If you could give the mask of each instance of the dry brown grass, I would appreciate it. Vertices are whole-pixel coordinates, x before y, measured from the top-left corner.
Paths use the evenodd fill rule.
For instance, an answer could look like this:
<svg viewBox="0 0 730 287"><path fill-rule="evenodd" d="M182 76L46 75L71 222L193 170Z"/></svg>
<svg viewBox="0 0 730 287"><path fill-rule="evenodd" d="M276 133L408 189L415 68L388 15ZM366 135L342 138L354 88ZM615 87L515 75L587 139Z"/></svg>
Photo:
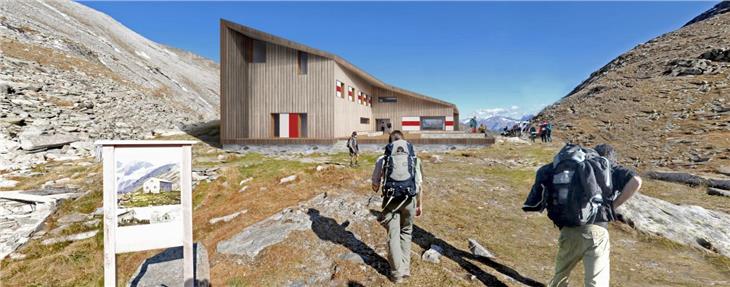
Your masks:
<svg viewBox="0 0 730 287"><path fill-rule="evenodd" d="M466 240L473 237L497 255L496 263L508 266L524 276L543 282L550 278L558 232L544 215L523 213L520 208L533 179L537 164L549 161L559 144L549 145L517 146L499 145L486 149L451 152L443 156L443 162L435 164L426 161L424 165L426 180L424 215L416 220L418 242L438 240L454 249L468 252ZM370 194L366 179L375 154L364 155L362 167L355 169L329 169L323 172L313 172L316 164L270 158L257 155L227 155L222 163L217 163L218 151L200 143L194 147L195 166L222 166L220 179L198 185L194 191L194 239L206 246L210 255L213 286L277 286L310 276L306 265L314 263L309 259L311 246L324 243L311 231L293 232L286 241L268 248L261 252L254 262L239 264L234 259L215 253L217 243L238 233L243 229L280 211L323 192L336 194L343 191ZM625 225L612 223L612 286L700 286L730 280L730 260L640 233ZM20 251L32 255L29 259L18 261L5 260L0 278L6 286L52 285L57 286L80 286L99 285L101 281L102 241L101 235L96 238L73 243L42 247L34 241ZM512 287L518 285L488 265L468 259L442 257L442 263L437 265L417 259L427 246L414 245L412 272L414 276L405 286L471 286L482 284L467 277L477 268L480 276L492 276ZM391 286L387 279L371 268L338 259L337 255L349 251L341 245L334 245L325 255L335 260L338 270L333 277L333 284L359 283L368 286ZM101 205L100 174L83 187L95 191L83 199L63 206L50 222L51 227L59 216L75 211L88 212ZM159 250L118 255L117 261L119 284L124 284L141 262ZM385 230L375 223L351 230L362 236L361 240L378 252L385 250ZM645 192L671 201L681 190L650 182ZM245 209L249 212L232 221L210 225L208 220ZM516 167L494 164L494 160L533 162L536 166ZM278 185L278 179L292 174L298 174L297 182L289 185ZM239 193L241 180L252 176L254 180L248 183L249 189ZM573 282L582 282L582 266L573 273ZM30 186L44 182L51 176L21 183ZM346 154L338 154L331 157L333 161L346 162ZM58 166L49 166L45 173L51 174ZM98 163L88 171L100 172ZM681 200L701 200L690 196ZM471 272L464 268L471 265Z"/></svg>

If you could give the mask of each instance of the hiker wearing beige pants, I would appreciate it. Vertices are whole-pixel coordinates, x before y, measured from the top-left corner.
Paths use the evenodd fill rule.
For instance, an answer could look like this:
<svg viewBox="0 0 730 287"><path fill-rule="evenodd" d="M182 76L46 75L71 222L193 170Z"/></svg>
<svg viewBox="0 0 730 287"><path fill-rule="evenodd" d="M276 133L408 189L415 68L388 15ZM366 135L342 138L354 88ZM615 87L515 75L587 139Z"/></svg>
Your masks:
<svg viewBox="0 0 730 287"><path fill-rule="evenodd" d="M422 181L421 161L415 157L412 147L405 146L410 149L409 156L414 158L414 165L408 180L413 180L415 195L409 193L401 196L396 196L383 190L382 212L378 219L381 224L387 228L388 234L388 259L390 267L390 280L395 283L400 283L410 276L410 255L414 216L420 216L422 211ZM383 185L388 185L386 174L393 175L396 168L391 168L391 173L386 173L387 168L385 163L389 158L395 167L410 167L410 164L399 164L394 160L392 154L388 157L388 151L396 150L403 153L403 134L399 131L394 131L391 135L389 142L397 144L401 149L392 149L391 143L386 149L386 154L379 157L376 161L371 180L373 191L378 192Z"/></svg>
<svg viewBox="0 0 730 287"><path fill-rule="evenodd" d="M609 234L607 229L598 225L591 224L587 225L574 227L563 227L560 232L558 253L556 257L555 270L555 275L548 285L551 287L558 287L568 286L568 279L572 269L583 259L585 274L584 286L599 287L607 287L610 279L610 249Z"/></svg>
<svg viewBox="0 0 730 287"><path fill-rule="evenodd" d="M409 198L402 204L398 202L391 201L388 205L383 208L383 224L386 226L388 235L388 260L390 264L391 272L391 276L397 278L406 277L410 276L410 265L411 243L413 227L413 219L416 214L416 200ZM398 210L392 210L399 207L398 205L401 205Z"/></svg>

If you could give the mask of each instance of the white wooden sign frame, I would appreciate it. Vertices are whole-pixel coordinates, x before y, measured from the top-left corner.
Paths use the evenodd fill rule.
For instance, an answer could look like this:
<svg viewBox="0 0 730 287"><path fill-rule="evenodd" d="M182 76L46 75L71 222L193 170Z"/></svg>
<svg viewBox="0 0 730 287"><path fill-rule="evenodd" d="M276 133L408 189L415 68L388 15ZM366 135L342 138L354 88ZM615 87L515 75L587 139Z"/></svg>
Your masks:
<svg viewBox="0 0 730 287"><path fill-rule="evenodd" d="M96 145L101 147L103 162L103 199L104 221L104 287L116 287L116 254L130 252L173 247L183 246L183 282L180 286L194 287L194 280L192 222L192 146L196 141L130 140L121 141L96 141ZM162 223L118 227L118 217L115 148L178 148L180 152L180 182L182 222L177 221Z"/></svg>

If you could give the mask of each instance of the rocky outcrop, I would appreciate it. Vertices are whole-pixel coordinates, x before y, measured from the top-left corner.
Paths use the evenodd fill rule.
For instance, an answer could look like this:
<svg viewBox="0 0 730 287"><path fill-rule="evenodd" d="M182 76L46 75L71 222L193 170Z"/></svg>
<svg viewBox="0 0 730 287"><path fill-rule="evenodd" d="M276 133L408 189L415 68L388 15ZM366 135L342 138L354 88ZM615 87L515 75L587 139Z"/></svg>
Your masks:
<svg viewBox="0 0 730 287"><path fill-rule="evenodd" d="M0 260L17 249L28 241L33 233L41 230L44 222L56 209L58 201L68 198L78 197L80 193L70 190L45 190L41 191L19 192L0 192L0 231Z"/></svg>
<svg viewBox="0 0 730 287"><path fill-rule="evenodd" d="M138 268L127 284L128 287L147 286L183 286L183 247L169 248L158 254L145 260ZM206 287L210 286L210 267L209 258L207 250L203 244L198 242L194 244L193 250L194 278L195 283L191 286L200 287Z"/></svg>
<svg viewBox="0 0 730 287"><path fill-rule="evenodd" d="M638 45L593 73L565 97L541 111L533 120L538 121L548 120L554 124L553 135L568 141L590 146L602 143L612 143L616 148L623 164L649 169L660 167L678 170L694 170L702 172L713 172L717 167L730 164L726 140L730 131L730 100L727 96L730 92L730 55L730 14L726 13L730 7L729 2L723 2L691 22L691 24Z"/></svg>
<svg viewBox="0 0 730 287"><path fill-rule="evenodd" d="M269 246L279 243L285 240L291 232L311 229L313 222L321 218L320 212L330 214L339 214L352 220L363 220L367 218L374 219L363 207L363 199L358 197L357 198L343 197L329 198L325 193L293 208L288 208L268 218L248 227L241 232L229 239L219 242L217 246L217 252L223 254L241 256L249 260L255 258L261 251Z"/></svg>
<svg viewBox="0 0 730 287"><path fill-rule="evenodd" d="M725 256L730 258L730 215L720 212L709 210L698 206L682 205L676 205L665 201L640 194L638 194L617 209L620 220L643 232L663 237L675 242L692 246Z"/></svg>
<svg viewBox="0 0 730 287"><path fill-rule="evenodd" d="M110 17L78 3L70 1L5 1L0 4L0 105L0 171L15 171L22 176L33 166L51 160L76 160L90 155L93 147L73 145L78 142L91 143L97 139L139 139L182 132L201 122L218 118L218 65L211 61L192 54L152 42L128 29Z"/></svg>

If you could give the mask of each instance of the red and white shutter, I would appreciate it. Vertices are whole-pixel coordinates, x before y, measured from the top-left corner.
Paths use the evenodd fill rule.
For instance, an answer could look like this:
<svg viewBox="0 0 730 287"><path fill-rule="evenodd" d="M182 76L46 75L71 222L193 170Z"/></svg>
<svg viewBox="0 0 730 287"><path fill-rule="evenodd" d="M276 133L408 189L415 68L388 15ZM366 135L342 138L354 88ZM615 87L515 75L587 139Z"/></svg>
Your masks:
<svg viewBox="0 0 730 287"><path fill-rule="evenodd" d="M403 131L419 131L420 129L420 117L402 117L401 125Z"/></svg>
<svg viewBox="0 0 730 287"><path fill-rule="evenodd" d="M454 129L454 120L453 116L446 116L445 119L445 130L449 131L453 131Z"/></svg>
<svg viewBox="0 0 730 287"><path fill-rule="evenodd" d="M295 113L280 113L279 116L279 138L300 138L299 132L300 128L299 118L299 114Z"/></svg>
<svg viewBox="0 0 730 287"><path fill-rule="evenodd" d="M354 88L352 86L348 86L348 99L353 102L354 102Z"/></svg>
<svg viewBox="0 0 730 287"><path fill-rule="evenodd" d="M343 95L343 87L342 83L338 80L336 80L336 96L340 98L344 98Z"/></svg>

